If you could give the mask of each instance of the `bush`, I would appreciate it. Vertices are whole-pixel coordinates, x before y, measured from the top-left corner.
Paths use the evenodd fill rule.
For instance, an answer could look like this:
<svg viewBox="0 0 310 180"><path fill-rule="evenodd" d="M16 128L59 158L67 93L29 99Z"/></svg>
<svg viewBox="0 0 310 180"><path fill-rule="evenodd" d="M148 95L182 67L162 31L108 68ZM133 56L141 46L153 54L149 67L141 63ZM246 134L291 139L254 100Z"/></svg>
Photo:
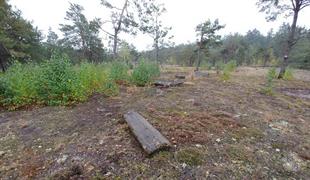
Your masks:
<svg viewBox="0 0 310 180"><path fill-rule="evenodd" d="M158 65L157 64L144 61L141 61L137 67L135 68L134 69L132 75L132 82L138 86L144 86L149 83L156 77L160 75L160 70Z"/></svg>
<svg viewBox="0 0 310 180"><path fill-rule="evenodd" d="M36 100L37 95L36 92L36 75L38 71L38 67L33 65L25 64L23 65L17 62L10 67L6 73L2 75L1 79L0 92L1 99L0 100L0 104L13 106L12 107L12 108L17 107L20 105L25 105L31 103Z"/></svg>
<svg viewBox="0 0 310 180"><path fill-rule="evenodd" d="M109 75L110 78L116 82L126 82L129 80L128 76L129 78L128 71L129 69L125 63L119 62L113 62L111 65Z"/></svg>
<svg viewBox="0 0 310 180"><path fill-rule="evenodd" d="M45 61L41 66L40 71L38 78L37 85L38 89L37 90L40 100L50 105L66 105L71 102L82 100L84 96L82 90L79 86L80 82L75 71L74 72L73 67L69 60L67 56L54 56L49 61Z"/></svg>
<svg viewBox="0 0 310 180"><path fill-rule="evenodd" d="M289 81L294 79L293 70L292 68L288 67L287 67L284 74L283 78L284 80L288 80Z"/></svg>
<svg viewBox="0 0 310 180"><path fill-rule="evenodd" d="M262 90L262 92L265 94L269 95L273 95L273 85L274 87L273 80L278 77L277 76L276 68L270 68L267 73L266 80L267 78L266 88L265 86Z"/></svg>
<svg viewBox="0 0 310 180"><path fill-rule="evenodd" d="M101 65L96 65L88 63L84 63L79 66L73 66L65 55L53 56L50 61L46 61L40 65L36 65L15 63L8 69L8 71L0 76L0 105L5 106L11 109L15 109L19 107L31 104L63 105L67 105L87 100L86 99L95 92L100 92L109 95L116 95L118 92L118 87L112 79L108 78L108 74L105 66Z"/></svg>
<svg viewBox="0 0 310 180"><path fill-rule="evenodd" d="M232 72L235 71L235 70L237 66L236 61L230 61L230 62L225 65L224 64L223 70L223 74L221 75L221 79L224 81L228 81L230 79L231 75Z"/></svg>
<svg viewBox="0 0 310 180"><path fill-rule="evenodd" d="M224 66L224 71L225 69L230 72L236 71L235 70L237 66L237 65L236 61L233 60L229 62Z"/></svg>

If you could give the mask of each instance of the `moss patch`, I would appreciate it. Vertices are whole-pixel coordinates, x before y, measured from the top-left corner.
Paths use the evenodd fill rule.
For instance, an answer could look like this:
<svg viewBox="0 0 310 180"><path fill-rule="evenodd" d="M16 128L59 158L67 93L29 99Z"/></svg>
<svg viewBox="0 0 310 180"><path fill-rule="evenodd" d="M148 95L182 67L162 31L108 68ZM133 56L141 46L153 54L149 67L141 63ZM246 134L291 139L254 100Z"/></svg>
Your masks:
<svg viewBox="0 0 310 180"><path fill-rule="evenodd" d="M252 153L248 150L246 149L241 145L231 145L226 148L226 151L230 159L233 160L248 162L253 162L254 158Z"/></svg>
<svg viewBox="0 0 310 180"><path fill-rule="evenodd" d="M244 128L240 129L236 132L231 135L234 137L234 138L239 140L245 138L249 138L262 139L264 137L264 133L260 130L255 128Z"/></svg>
<svg viewBox="0 0 310 180"><path fill-rule="evenodd" d="M201 165L203 161L203 156L202 152L196 149L192 148L185 148L187 149L183 149L177 152L176 157L177 161L181 163L186 163L187 165L194 166Z"/></svg>

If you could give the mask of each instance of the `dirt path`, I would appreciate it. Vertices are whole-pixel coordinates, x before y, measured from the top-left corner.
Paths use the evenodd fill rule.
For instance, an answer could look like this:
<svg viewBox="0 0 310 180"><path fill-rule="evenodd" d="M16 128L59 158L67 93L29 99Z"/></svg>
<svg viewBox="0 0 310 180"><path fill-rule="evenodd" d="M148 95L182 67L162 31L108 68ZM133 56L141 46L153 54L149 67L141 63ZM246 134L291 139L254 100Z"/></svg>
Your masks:
<svg viewBox="0 0 310 180"><path fill-rule="evenodd" d="M310 176L310 99L301 97L291 96L282 92L281 88L292 89L290 88L310 89L309 82L297 80L291 82L283 81L276 81L276 96L265 96L260 91L265 82L263 76L253 76L240 71L235 74L230 82L223 83L214 73L208 78L194 80L192 85L187 85L168 89L123 87L120 97L114 98L107 98L98 94L93 96L88 102L72 107L46 107L26 111L6 112L0 113L0 179L40 179L44 178L61 179L73 179L77 178L94 179L202 179L208 178L213 179L286 179L290 178L305 179ZM148 157L144 154L122 119L122 114L130 109L134 109L141 113L175 145L170 151L157 154L152 157ZM172 77L176 73L165 73L164 78Z"/></svg>

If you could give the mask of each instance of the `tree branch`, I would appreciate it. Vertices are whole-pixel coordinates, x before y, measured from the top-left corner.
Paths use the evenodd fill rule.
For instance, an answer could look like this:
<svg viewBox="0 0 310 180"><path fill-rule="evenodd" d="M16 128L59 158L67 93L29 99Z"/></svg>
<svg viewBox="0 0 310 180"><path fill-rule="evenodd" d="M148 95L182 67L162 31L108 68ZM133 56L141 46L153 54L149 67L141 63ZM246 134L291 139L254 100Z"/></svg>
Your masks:
<svg viewBox="0 0 310 180"><path fill-rule="evenodd" d="M310 6L310 2L304 4L300 7L300 11L301 10L306 7Z"/></svg>
<svg viewBox="0 0 310 180"><path fill-rule="evenodd" d="M296 4L295 6L294 0L291 0L291 4L292 4L294 11L296 8Z"/></svg>

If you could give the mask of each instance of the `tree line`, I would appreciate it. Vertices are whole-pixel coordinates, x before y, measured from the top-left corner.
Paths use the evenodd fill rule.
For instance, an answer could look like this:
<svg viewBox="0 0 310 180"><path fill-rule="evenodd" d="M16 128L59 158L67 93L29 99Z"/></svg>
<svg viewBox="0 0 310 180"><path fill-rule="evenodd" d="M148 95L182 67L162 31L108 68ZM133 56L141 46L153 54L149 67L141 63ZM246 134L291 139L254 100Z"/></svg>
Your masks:
<svg viewBox="0 0 310 180"><path fill-rule="evenodd" d="M293 16L292 24L284 23L277 32L270 30L266 36L256 29L248 31L245 35L236 33L222 37L217 34L219 30L226 27L217 20L208 20L200 24L192 31L197 33L197 42L175 46L170 46L172 37L168 32L172 29L163 25L162 16L166 11L164 4L160 4L155 0L124 0L120 7L115 4L106 0L100 0L103 9L110 12L111 16L105 19L96 18L89 20L84 14L84 9L81 5L72 3L66 13L65 22L61 24L59 29L62 33L61 39L51 28L46 37L30 22L23 18L21 12L12 8L6 0L0 0L0 68L4 71L14 59L23 62L35 61L40 62L51 57L54 52L65 53L76 63L86 60L95 63L118 59L130 64L142 57L148 58L159 63L166 63L195 66L197 71L201 64L215 65L233 60L239 65L279 65L281 69L280 78L289 64L299 68L310 68L310 46L309 29L297 26L298 15L302 10L310 5L310 0L293 0L289 1L279 0L258 0L257 4L260 11L265 13L268 21L276 20L279 15ZM120 38L122 33L134 35L140 32L149 35L153 40L153 51L138 52L134 46ZM110 40L110 46L103 44L100 33L104 32ZM111 29L106 29L108 23Z"/></svg>
<svg viewBox="0 0 310 180"><path fill-rule="evenodd" d="M162 14L166 12L163 4L158 3L154 0L124 0L123 5L119 7L105 0L101 0L101 5L106 11L110 11L110 17L104 20L97 18L90 20L84 15L84 9L80 4L71 3L69 8L66 13L65 22L61 24L59 29L62 33L62 39L50 28L46 37L35 27L28 21L22 17L21 11L13 9L6 0L0 0L0 23L1 27L0 32L0 54L1 52L0 66L3 71L7 68L12 60L17 60L23 62L35 61L38 62L50 58L54 52L62 53L66 54L77 63L84 60L96 63L117 59L122 59L130 57L138 58L138 52L133 45L126 42L119 37L121 33L135 35L139 32L149 35L153 40L154 49L158 52L161 47L165 45L167 39L169 41L168 32L171 28L164 26L160 18ZM108 37L112 45L112 51L108 47L104 45L100 36L101 32L105 33ZM106 29L108 23L112 27L111 31Z"/></svg>
<svg viewBox="0 0 310 180"><path fill-rule="evenodd" d="M277 32L275 32L271 29L266 35L262 34L259 30L255 29L249 31L244 35L238 33L226 35L217 40L215 44L207 46L207 48L200 49L200 44L195 43L183 44L174 47L164 48L160 50L160 58L163 62L161 63L175 64L183 66L197 66L199 57L201 60L201 66L214 66L219 63L227 63L230 61L236 61L237 65L270 66L277 66L281 64L284 53L284 48L286 44L286 37L288 36L290 25L285 23L281 26ZM292 48L290 58L288 63L295 68L299 68L310 69L310 30L299 26L296 35L299 39L295 46ZM154 51L143 52L143 55L151 59L154 58ZM200 55L198 54L198 50L200 51Z"/></svg>

